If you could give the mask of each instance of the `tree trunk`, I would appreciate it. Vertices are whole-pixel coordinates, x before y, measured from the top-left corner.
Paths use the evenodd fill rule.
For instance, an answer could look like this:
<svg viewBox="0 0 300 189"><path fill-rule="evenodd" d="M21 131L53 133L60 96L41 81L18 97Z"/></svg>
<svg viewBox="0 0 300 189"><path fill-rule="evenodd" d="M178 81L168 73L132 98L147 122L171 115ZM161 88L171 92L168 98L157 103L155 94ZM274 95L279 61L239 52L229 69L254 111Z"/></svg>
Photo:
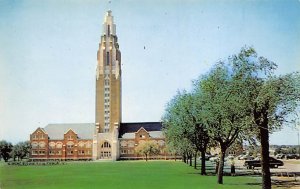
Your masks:
<svg viewBox="0 0 300 189"><path fill-rule="evenodd" d="M206 167L205 162L205 151L201 151L201 175L206 175L206 168L205 165Z"/></svg>
<svg viewBox="0 0 300 189"><path fill-rule="evenodd" d="M191 154L189 158L190 160L190 161L189 165L192 166L192 156Z"/></svg>
<svg viewBox="0 0 300 189"><path fill-rule="evenodd" d="M262 169L261 167L262 175L262 189L271 189L271 178L269 160L269 138L268 125L266 124L267 125L263 125L260 127L261 145L261 161Z"/></svg>
<svg viewBox="0 0 300 189"><path fill-rule="evenodd" d="M219 164L218 171L218 184L223 184L223 174L224 162L226 149L225 147L221 147L221 152Z"/></svg>
<svg viewBox="0 0 300 189"><path fill-rule="evenodd" d="M146 156L146 161L148 161L147 157L147 153L145 156Z"/></svg>
<svg viewBox="0 0 300 189"><path fill-rule="evenodd" d="M195 153L194 158L194 169L198 168L197 167L197 153Z"/></svg>

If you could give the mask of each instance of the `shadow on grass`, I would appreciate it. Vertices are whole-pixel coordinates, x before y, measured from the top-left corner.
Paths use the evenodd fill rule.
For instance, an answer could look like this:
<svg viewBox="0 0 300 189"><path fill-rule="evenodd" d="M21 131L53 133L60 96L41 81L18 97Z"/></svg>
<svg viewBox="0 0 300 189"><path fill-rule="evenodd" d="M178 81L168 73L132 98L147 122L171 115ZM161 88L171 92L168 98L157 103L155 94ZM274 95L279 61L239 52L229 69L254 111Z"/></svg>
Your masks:
<svg viewBox="0 0 300 189"><path fill-rule="evenodd" d="M277 179L272 179L272 186L276 186L276 188L287 188L296 187L300 187L300 182L292 178L281 178Z"/></svg>

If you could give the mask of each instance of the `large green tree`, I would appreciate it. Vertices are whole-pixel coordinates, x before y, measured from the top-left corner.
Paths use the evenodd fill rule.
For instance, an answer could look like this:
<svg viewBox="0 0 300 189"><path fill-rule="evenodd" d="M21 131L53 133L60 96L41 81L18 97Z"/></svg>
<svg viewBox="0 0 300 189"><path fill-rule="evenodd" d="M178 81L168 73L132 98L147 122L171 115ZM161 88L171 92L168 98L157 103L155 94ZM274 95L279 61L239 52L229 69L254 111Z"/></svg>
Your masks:
<svg viewBox="0 0 300 189"><path fill-rule="evenodd" d="M220 62L212 68L208 74L202 77L196 83L197 90L202 93L201 97L204 102L203 107L202 116L211 139L217 142L221 150L218 171L218 183L223 184L223 174L224 162L226 151L236 140L240 136L242 132L249 128L249 117L247 114L248 105L245 99L248 95L247 90L244 90L244 84L241 78L232 68L227 62Z"/></svg>
<svg viewBox="0 0 300 189"><path fill-rule="evenodd" d="M214 132L214 128L220 129L223 134L234 131L232 137L228 138L234 138L235 133L239 133L245 138L250 138L255 135L261 144L262 178L262 189L270 189L271 185L269 161L269 133L275 130L281 129L284 124L293 122L294 114L299 106L300 96L300 76L297 72L279 76L274 75L274 70L278 67L275 63L263 57L259 57L253 48L245 47L239 53L228 58L226 62L219 63L201 83L202 90L207 91L209 95L207 99L212 99L208 104L208 120L210 127ZM228 143L227 139L221 142L218 132L211 135L219 142L222 150L222 143ZM220 120L214 122L212 119ZM218 174L222 174L221 169Z"/></svg>

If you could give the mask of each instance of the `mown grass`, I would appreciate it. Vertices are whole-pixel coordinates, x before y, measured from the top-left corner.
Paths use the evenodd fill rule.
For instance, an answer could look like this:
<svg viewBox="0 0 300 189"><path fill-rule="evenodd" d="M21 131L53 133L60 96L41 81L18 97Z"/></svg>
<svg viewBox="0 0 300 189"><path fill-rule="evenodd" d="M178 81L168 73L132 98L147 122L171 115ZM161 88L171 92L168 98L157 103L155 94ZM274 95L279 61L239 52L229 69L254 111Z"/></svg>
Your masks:
<svg viewBox="0 0 300 189"><path fill-rule="evenodd" d="M151 161L147 162L141 161L122 161L120 162L79 162L69 163L65 165L41 166L11 166L4 164L0 164L0 189L36 188L40 189L63 188L94 188L117 189L133 189L131 188L148 189L158 188L165 189L239 189L260 188L260 178L256 177L238 176L234 177L228 176L224 177L224 185L215 184L217 180L216 176L201 176L198 171L181 162L167 161Z"/></svg>

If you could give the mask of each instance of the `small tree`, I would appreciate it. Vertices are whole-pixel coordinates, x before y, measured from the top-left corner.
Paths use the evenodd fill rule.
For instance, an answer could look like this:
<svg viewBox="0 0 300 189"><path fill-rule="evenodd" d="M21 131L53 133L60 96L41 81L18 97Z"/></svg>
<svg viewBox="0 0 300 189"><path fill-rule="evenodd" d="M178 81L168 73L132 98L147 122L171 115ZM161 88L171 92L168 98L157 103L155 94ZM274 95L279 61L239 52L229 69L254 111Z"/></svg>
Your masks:
<svg viewBox="0 0 300 189"><path fill-rule="evenodd" d="M10 155L10 154L12 150L13 145L10 143L4 140L0 141L0 153L2 157L5 161L6 163L11 156Z"/></svg>
<svg viewBox="0 0 300 189"><path fill-rule="evenodd" d="M158 144L154 141L146 141L142 143L141 143L137 146L135 150L136 150L137 153L145 156L147 162L149 156L159 154L160 150Z"/></svg>

